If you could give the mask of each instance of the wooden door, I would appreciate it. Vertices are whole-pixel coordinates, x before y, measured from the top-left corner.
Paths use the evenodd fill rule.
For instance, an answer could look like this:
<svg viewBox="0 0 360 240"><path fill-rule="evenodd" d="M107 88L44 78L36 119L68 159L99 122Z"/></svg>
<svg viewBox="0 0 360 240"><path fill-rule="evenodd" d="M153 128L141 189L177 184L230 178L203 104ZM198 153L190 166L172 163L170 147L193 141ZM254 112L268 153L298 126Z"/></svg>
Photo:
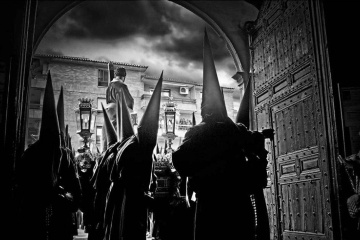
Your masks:
<svg viewBox="0 0 360 240"><path fill-rule="evenodd" d="M307 1L290 1L265 1L262 6L252 35L253 63L253 82L254 125L257 130L271 128L275 130L274 141L266 143L269 152L268 177L268 186L265 191L271 230L271 239L298 240L333 239L331 210L329 169L326 148L325 132L319 87L321 83L316 65L314 37L315 25L312 14L314 5Z"/></svg>

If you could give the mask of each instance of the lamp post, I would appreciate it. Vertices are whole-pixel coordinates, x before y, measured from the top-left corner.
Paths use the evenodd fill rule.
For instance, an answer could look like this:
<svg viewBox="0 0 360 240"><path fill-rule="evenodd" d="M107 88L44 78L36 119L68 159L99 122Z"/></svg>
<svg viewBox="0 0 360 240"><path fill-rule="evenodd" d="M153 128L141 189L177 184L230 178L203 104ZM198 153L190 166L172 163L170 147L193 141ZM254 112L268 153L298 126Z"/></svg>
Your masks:
<svg viewBox="0 0 360 240"><path fill-rule="evenodd" d="M92 104L93 100L92 99L84 98L80 98L79 101L79 108L75 109L76 120L77 126L77 134L79 134L84 140L84 146L80 147L78 150L79 153L83 153L89 149L89 147L87 144L89 141L89 139L94 132L96 118L97 110L93 108L92 109Z"/></svg>
<svg viewBox="0 0 360 240"><path fill-rule="evenodd" d="M170 97L168 102L164 104L163 103L163 107L165 118L165 123L164 121L165 129L165 133L162 134L163 137L167 140L168 140L168 145L171 150L172 141L178 136L176 135L175 134L175 128L176 108L176 104L172 101L172 97Z"/></svg>

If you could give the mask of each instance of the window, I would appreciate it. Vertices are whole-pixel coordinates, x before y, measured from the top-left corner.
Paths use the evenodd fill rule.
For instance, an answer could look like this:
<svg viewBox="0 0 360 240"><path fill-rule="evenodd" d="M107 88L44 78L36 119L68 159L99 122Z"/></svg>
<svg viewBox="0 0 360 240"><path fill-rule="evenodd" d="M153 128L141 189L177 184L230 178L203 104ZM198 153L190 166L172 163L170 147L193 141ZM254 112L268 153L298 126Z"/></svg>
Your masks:
<svg viewBox="0 0 360 240"><path fill-rule="evenodd" d="M101 87L107 87L108 85L108 71L106 70L98 69L98 86Z"/></svg>
<svg viewBox="0 0 360 240"><path fill-rule="evenodd" d="M100 98L100 96L97 100L97 109L102 111L102 103L104 106L105 109L107 104L106 103L106 98Z"/></svg>
<svg viewBox="0 0 360 240"><path fill-rule="evenodd" d="M171 92L170 89L163 89L161 95L161 96L170 97L171 96ZM155 89L150 89L150 93L152 96L152 94L154 90Z"/></svg>
<svg viewBox="0 0 360 240"><path fill-rule="evenodd" d="M102 126L97 126L96 129L96 146L99 147L100 147L102 140ZM101 148L102 150L102 145Z"/></svg>
<svg viewBox="0 0 360 240"><path fill-rule="evenodd" d="M161 95L163 96L170 97L171 95L171 93L169 89L164 89L166 90L163 90Z"/></svg>

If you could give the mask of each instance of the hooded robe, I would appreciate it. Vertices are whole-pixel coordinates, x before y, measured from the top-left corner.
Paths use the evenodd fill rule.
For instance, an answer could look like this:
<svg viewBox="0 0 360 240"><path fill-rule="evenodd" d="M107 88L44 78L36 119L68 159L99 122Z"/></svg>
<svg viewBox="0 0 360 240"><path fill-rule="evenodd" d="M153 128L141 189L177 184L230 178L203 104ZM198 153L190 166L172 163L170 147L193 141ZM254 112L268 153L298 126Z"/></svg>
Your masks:
<svg viewBox="0 0 360 240"><path fill-rule="evenodd" d="M191 188L196 194L197 199L196 206L194 234L194 240L233 239L237 236L242 239L250 240L255 238L254 213L249 192L247 188L247 172L245 155L241 150L243 146L239 140L243 138L236 124L228 117L223 94L220 89L207 32L205 30L204 41L204 54L203 91L201 107L201 114L203 119L201 123L189 129L185 135L182 145L173 153L172 158L174 166L182 178L188 177Z"/></svg>
<svg viewBox="0 0 360 240"><path fill-rule="evenodd" d="M240 234L243 239L254 239L254 215L251 200L247 191L247 181L246 162L245 157L241 152L236 150L242 147L237 140L241 137L240 133L231 119L225 118L216 119L216 116L211 116L206 118L199 124L189 129L185 136L183 143L173 154L173 163L180 175L190 177L189 181L192 188L196 193L197 200L195 230L195 240L210 239L230 239Z"/></svg>
<svg viewBox="0 0 360 240"><path fill-rule="evenodd" d="M65 146L61 146L59 124L56 110L50 72L48 73L43 105L42 121L39 140L27 148L20 159L16 163L15 169L16 175L16 182L15 191L17 202L19 207L17 224L21 229L17 235L20 239L30 238L34 238L42 240L69 240L73 239L72 217L71 213L76 206L80 192L80 188L74 167L69 156Z"/></svg>
<svg viewBox="0 0 360 240"><path fill-rule="evenodd" d="M136 135L128 131L127 134L122 134L122 142L118 145L116 160L112 168L110 177L111 185L108 194L106 206L104 223L105 231L104 239L109 240L146 240L147 227L148 221L148 209L150 208L152 200L148 194L151 187L155 185L154 170L152 155L156 145L158 126L161 95L162 77L162 73L140 123ZM130 116L126 106L126 101L123 95L121 95L122 100L122 104L118 111L121 115L123 124L130 123ZM121 132L125 131L131 129L128 127L124 127ZM123 121L126 116L127 122Z"/></svg>

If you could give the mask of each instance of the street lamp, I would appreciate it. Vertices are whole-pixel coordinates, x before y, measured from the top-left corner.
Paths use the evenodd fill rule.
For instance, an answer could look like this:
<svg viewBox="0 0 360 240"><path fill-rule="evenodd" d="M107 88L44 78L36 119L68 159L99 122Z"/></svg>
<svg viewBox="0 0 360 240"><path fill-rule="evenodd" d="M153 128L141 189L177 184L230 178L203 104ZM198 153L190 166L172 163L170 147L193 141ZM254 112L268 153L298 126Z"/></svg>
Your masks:
<svg viewBox="0 0 360 240"><path fill-rule="evenodd" d="M89 139L94 132L96 118L97 110L93 108L92 109L92 104L93 100L92 99L84 98L80 98L79 101L79 108L75 109L76 120L77 126L77 134L79 134L84 140L84 146L78 149L78 152L84 152L90 148L87 144L89 141Z"/></svg>
<svg viewBox="0 0 360 240"><path fill-rule="evenodd" d="M163 105L164 112L165 118L165 123L164 121L165 128L165 132L162 136L166 139L168 140L169 147L171 150L171 145L173 140L177 137L175 134L175 126L176 108L176 104L172 101L172 97L170 97L168 102L164 104Z"/></svg>

